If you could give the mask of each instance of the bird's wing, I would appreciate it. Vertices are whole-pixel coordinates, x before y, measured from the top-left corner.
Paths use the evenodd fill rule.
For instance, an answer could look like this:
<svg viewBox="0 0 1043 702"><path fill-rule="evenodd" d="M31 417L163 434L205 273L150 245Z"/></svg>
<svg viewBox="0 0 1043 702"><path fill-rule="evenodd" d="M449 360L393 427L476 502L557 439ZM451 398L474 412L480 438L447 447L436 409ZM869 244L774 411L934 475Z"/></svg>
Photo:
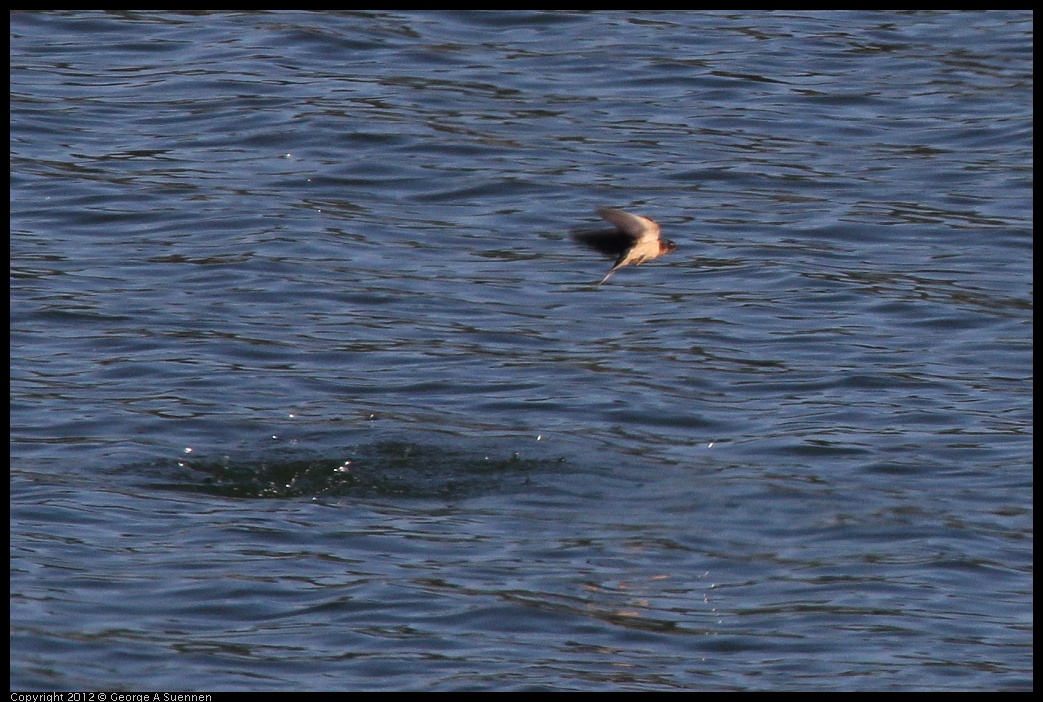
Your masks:
<svg viewBox="0 0 1043 702"><path fill-rule="evenodd" d="M616 208L600 207L595 211L603 218L636 240L650 235L655 237L659 236L659 227L654 221L642 216L632 214Z"/></svg>
<svg viewBox="0 0 1043 702"><path fill-rule="evenodd" d="M624 255L634 244L636 240L631 234L615 229L610 230L584 230L572 232L571 237L579 243L589 247L607 256L616 257Z"/></svg>

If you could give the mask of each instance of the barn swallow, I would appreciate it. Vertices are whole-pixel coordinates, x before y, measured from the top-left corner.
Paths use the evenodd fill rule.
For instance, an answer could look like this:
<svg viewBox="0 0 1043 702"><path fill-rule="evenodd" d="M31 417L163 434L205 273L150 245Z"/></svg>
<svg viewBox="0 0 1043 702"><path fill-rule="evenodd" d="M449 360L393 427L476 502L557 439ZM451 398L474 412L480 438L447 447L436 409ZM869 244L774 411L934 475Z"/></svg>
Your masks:
<svg viewBox="0 0 1043 702"><path fill-rule="evenodd" d="M599 207L596 212L616 228L607 230L586 230L573 232L572 237L576 241L606 255L616 257L616 261L610 270L598 284L604 283L617 269L629 265L637 265L675 250L676 246L672 241L660 238L660 226L652 219L626 212L617 208Z"/></svg>

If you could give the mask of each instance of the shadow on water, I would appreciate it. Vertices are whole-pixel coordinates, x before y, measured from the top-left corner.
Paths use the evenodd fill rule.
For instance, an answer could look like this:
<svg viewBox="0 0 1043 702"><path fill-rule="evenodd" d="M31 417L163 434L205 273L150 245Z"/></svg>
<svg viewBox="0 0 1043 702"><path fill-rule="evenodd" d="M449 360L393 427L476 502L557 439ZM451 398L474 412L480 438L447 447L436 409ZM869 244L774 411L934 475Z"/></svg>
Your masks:
<svg viewBox="0 0 1043 702"><path fill-rule="evenodd" d="M182 459L177 462L176 470L164 477L178 479L152 485L157 488L232 497L253 498L337 497L460 498L524 488L534 473L556 471L566 462L564 458L523 458L517 453L500 456L432 445L387 441L348 450L335 457L298 451L282 456L236 460L227 457ZM163 470L169 466L154 465L151 470Z"/></svg>

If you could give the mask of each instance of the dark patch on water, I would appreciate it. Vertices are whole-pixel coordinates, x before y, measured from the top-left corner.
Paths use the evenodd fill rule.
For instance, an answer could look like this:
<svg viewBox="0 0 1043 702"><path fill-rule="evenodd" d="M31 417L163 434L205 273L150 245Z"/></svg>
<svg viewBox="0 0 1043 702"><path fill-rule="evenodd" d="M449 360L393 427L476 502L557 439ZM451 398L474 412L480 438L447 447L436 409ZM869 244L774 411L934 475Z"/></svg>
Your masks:
<svg viewBox="0 0 1043 702"><path fill-rule="evenodd" d="M269 457L261 459L195 458L178 460L178 482L161 484L160 488L242 498L284 498L330 496L432 498L458 498L524 488L534 473L553 470L565 462L565 458L545 459L522 458L517 452L500 455L405 442L383 442L348 450L338 457L295 451L290 455Z"/></svg>

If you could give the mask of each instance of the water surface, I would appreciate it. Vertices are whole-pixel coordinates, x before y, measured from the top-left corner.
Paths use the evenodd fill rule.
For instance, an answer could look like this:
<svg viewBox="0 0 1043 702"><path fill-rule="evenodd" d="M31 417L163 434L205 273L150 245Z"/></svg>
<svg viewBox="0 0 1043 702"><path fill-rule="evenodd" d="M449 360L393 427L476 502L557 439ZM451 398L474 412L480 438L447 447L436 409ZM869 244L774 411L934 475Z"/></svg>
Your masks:
<svg viewBox="0 0 1043 702"><path fill-rule="evenodd" d="M1032 13L712 13L690 12L151 13L74 11L11 14L11 688L41 690L987 690L1032 688ZM569 242L568 230L595 225L597 205L621 206L658 219L678 251L595 286L610 264Z"/></svg>

